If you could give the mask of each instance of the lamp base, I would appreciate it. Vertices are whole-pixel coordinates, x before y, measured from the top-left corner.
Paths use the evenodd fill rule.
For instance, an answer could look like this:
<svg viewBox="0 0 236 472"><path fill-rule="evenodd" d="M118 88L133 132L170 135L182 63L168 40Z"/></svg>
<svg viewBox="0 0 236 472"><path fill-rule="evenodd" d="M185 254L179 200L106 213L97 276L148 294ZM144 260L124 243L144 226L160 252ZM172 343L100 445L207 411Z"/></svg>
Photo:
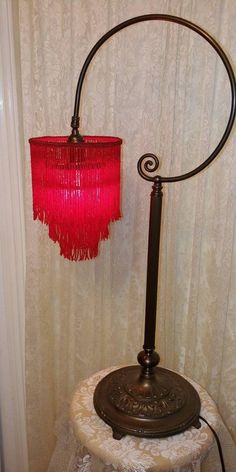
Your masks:
<svg viewBox="0 0 236 472"><path fill-rule="evenodd" d="M102 379L98 384L95 390L94 397L94 406L97 413L113 430L113 438L120 439L127 434L142 437L155 438L173 435L181 432L192 426L200 428L199 414L201 405L199 395L191 384L182 377L176 373L160 367L155 367L151 374L145 375L143 368L139 366L129 366L112 372Z"/></svg>

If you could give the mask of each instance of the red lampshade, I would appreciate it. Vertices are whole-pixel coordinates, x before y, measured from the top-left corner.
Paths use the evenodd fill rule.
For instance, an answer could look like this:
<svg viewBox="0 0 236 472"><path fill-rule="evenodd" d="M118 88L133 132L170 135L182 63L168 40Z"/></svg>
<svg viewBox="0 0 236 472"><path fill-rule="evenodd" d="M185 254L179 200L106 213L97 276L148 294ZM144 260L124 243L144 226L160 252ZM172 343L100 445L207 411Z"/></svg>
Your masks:
<svg viewBox="0 0 236 472"><path fill-rule="evenodd" d="M67 143L67 137L39 137L30 139L33 194L33 207L34 219L38 219L49 226L49 237L60 245L60 254L71 260L82 260L97 257L99 241L109 238L109 223L120 218L120 155L121 139L114 137L85 136L83 142L75 143Z"/></svg>

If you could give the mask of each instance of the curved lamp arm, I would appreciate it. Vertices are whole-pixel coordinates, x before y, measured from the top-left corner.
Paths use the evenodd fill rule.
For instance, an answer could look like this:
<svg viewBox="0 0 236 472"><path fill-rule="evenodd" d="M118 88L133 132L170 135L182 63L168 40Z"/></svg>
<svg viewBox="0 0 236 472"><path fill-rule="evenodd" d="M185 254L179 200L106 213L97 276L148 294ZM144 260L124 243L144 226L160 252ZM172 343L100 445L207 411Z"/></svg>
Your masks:
<svg viewBox="0 0 236 472"><path fill-rule="evenodd" d="M219 44L206 32L201 28L193 23L175 16L159 14L152 14L132 18L118 25L105 34L95 45L90 52L84 64L78 81L75 100L74 114L72 118L72 133L68 141L75 142L83 140L79 133L79 110L81 93L84 79L90 63L96 53L106 40L119 31L135 23L152 20L159 20L177 23L193 30L205 39L215 50L220 57L226 69L231 86L232 100L230 114L226 128L220 142L210 156L200 165L190 172L173 177L164 177L156 175L159 164L158 157L151 153L145 154L138 160L138 173L145 179L153 182L150 203L146 295L145 329L143 350L138 354L138 361L142 368L138 367L128 367L113 372L104 378L96 387L94 399L94 405L97 412L102 419L113 428L113 437L119 439L125 434L132 434L143 437L160 437L178 433L192 425L199 427L200 400L198 394L188 383L183 386L183 380L179 375L177 383L173 372L161 368L155 369L160 359L159 355L155 350L156 313L157 299L159 253L161 224L162 198L162 183L184 180L198 173L211 163L223 147L229 135L233 125L236 109L236 85L233 70L227 57ZM163 371L163 380L159 380Z"/></svg>
<svg viewBox="0 0 236 472"><path fill-rule="evenodd" d="M72 131L69 141L76 142L83 140L82 136L79 133L79 111L82 88L86 73L91 61L100 47L112 36L121 30L133 24L153 20L167 21L177 23L186 27L194 31L204 38L215 50L220 57L226 69L230 83L232 100L230 113L226 128L221 139L215 149L205 161L190 172L181 175L169 177L155 176L151 176L146 173L153 172L153 165L157 169L156 163L157 157L150 159L150 154L141 157L138 164L138 169L141 176L147 180L155 181L157 179L162 182L174 182L187 179L197 174L210 164L220 152L227 140L233 126L236 112L236 82L233 70L229 61L226 55L221 47L214 38L199 26L185 19L176 16L161 14L150 14L132 18L114 27L99 39L90 52L85 61L78 80L75 99L74 112L71 123ZM144 173L143 167L148 172ZM147 163L143 166L144 161Z"/></svg>

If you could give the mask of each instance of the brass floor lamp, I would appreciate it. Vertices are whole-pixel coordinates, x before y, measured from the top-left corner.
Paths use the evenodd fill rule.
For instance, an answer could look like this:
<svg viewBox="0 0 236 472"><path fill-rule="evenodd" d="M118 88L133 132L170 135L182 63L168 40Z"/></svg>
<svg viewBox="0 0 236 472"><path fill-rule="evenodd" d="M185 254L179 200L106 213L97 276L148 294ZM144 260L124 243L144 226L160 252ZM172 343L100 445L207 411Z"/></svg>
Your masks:
<svg viewBox="0 0 236 472"><path fill-rule="evenodd" d="M136 23L157 20L177 23L192 30L201 36L213 47L225 66L231 87L232 102L228 122L222 138L210 156L200 165L190 172L180 175L169 177L157 175L159 160L154 154L146 153L138 160L138 171L141 177L152 182L150 210L147 274L145 329L143 350L138 354L139 365L126 367L112 372L97 385L94 397L94 404L97 414L112 428L114 438L119 439L126 434L144 437L162 437L178 433L192 426L199 427L200 401L197 391L181 376L164 368L156 367L161 359L155 350L155 338L159 250L161 225L162 193L163 184L178 182L194 176L207 167L217 156L227 141L234 122L236 109L236 90L235 77L228 58L216 40L200 27L185 19L175 16L160 14L151 14L132 18L118 25L106 33L94 46L86 59L80 74L76 92L74 112L71 123L72 131L70 137L43 137L30 139L31 151L34 216L49 226L49 237L59 243L62 255L72 260L81 260L97 256L99 240L108 238L109 230L109 223L120 218L119 202L120 196L120 153L121 139L112 137L83 137L79 132L79 111L82 88L88 68L94 56L102 45L112 36L127 27Z"/></svg>

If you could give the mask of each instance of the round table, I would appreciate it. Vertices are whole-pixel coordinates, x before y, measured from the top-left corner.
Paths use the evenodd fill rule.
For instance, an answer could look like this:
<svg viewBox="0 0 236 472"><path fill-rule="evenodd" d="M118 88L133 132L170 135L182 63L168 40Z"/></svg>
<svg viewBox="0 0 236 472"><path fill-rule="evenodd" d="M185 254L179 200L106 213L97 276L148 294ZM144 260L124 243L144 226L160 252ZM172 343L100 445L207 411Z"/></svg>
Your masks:
<svg viewBox="0 0 236 472"><path fill-rule="evenodd" d="M158 439L141 438L127 435L120 440L113 439L111 428L98 417L93 406L93 393L98 382L106 375L118 367L114 367L99 372L79 384L75 392L71 405L71 419L75 436L81 446L79 452L80 458L77 458L78 470L82 472L111 472L115 471L124 472L221 472L221 466L213 434L209 428L201 419L201 429L190 428L184 432L170 437ZM214 402L205 390L199 385L187 378L199 393L201 401L201 414L218 433L223 423Z"/></svg>

